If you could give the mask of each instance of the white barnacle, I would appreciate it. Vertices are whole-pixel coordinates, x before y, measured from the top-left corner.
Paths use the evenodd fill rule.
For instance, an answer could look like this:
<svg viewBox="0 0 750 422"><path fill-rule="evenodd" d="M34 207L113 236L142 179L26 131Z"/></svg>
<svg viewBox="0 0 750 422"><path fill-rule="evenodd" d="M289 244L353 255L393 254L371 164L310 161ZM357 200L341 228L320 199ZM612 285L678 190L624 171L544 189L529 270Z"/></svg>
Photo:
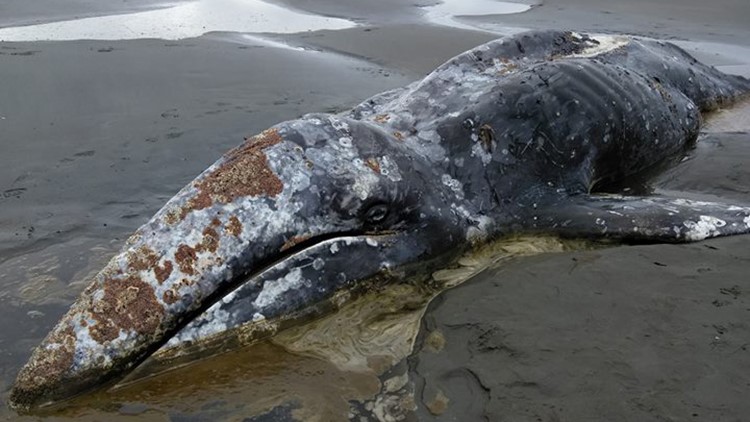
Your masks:
<svg viewBox="0 0 750 422"><path fill-rule="evenodd" d="M687 220L682 224L689 230L685 233L685 237L689 240L697 241L706 239L707 238L717 236L721 234L720 228L726 226L726 222L718 218L710 216L701 215L698 221Z"/></svg>
<svg viewBox="0 0 750 422"><path fill-rule="evenodd" d="M464 198L464 194L463 187L460 181L451 177L451 176L447 174L443 174L441 179L442 183L453 191L458 199L460 200Z"/></svg>
<svg viewBox="0 0 750 422"><path fill-rule="evenodd" d="M331 115L328 119L334 129L341 132L349 132L349 126L346 122L342 121L337 118Z"/></svg>

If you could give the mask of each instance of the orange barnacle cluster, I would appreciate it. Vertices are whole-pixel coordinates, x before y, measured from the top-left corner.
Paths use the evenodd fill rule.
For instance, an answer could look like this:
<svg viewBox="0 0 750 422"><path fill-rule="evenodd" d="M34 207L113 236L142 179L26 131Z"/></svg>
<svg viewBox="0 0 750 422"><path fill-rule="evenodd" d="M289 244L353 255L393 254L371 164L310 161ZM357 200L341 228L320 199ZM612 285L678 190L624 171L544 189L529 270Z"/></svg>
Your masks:
<svg viewBox="0 0 750 422"><path fill-rule="evenodd" d="M372 157L365 160L365 164L376 173L380 174L381 172L380 164L376 158Z"/></svg>
<svg viewBox="0 0 750 422"><path fill-rule="evenodd" d="M229 220L225 228L226 231L236 237L239 237L243 230L243 226L239 219L236 216L232 215Z"/></svg>
<svg viewBox="0 0 750 422"><path fill-rule="evenodd" d="M311 238L311 236L309 235L302 235L300 236L294 236L284 243L280 249L281 252L285 251Z"/></svg>
<svg viewBox="0 0 750 422"><path fill-rule="evenodd" d="M26 367L20 372L16 381L16 388L23 391L34 391L48 379L60 379L74 362L76 338L74 330L70 324L59 325L56 330L52 331L45 340L45 344L56 346L46 348L40 353L36 353L37 359L33 360L33 364Z"/></svg>

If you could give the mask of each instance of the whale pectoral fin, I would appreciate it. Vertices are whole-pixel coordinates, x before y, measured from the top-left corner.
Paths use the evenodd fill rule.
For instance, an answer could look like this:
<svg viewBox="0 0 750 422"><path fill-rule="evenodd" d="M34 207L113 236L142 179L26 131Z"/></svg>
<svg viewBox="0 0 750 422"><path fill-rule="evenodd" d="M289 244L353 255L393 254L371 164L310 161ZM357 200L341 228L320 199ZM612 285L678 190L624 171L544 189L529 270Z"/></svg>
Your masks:
<svg viewBox="0 0 750 422"><path fill-rule="evenodd" d="M697 241L714 237L750 233L750 207L746 207L712 202L696 201L664 197L637 197L580 195L572 198L564 203L551 206L548 213L539 213L533 225L536 230L552 232L565 237L610 239L628 242L641 243L659 242L676 243Z"/></svg>

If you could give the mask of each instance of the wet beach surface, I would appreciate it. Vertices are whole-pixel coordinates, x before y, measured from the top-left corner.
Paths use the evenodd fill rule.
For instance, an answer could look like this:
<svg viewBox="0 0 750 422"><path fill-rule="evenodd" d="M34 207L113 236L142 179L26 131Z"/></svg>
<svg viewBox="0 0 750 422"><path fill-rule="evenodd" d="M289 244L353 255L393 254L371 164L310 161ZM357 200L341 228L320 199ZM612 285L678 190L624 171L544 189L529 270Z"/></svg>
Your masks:
<svg viewBox="0 0 750 422"><path fill-rule="evenodd" d="M502 34L526 28L565 28L593 31L616 31L678 40L699 58L724 70L750 76L750 5L740 0L673 2L673 8L644 1L622 3L590 0L548 1L520 14L457 18L455 27L437 26L420 17L430 2L355 2L282 0L278 4L358 24L348 29L253 36L222 32L181 40L138 39L119 41L0 42L0 350L0 386L3 402L19 368L93 275L120 248L124 239L162 206L167 199L231 147L272 124L310 112L344 110L371 95L416 80L451 56ZM678 245L620 246L519 258L483 273L434 300L425 314L415 353L406 360L420 420L689 420L734 421L750 414L746 399L750 386L749 236ZM379 390L374 375L343 370L322 358L290 353L277 344L265 343L111 392L91 395L75 407L41 416L54 419L75 417L91 420L241 420L273 409L266 419L334 420L346 417L347 400L365 400ZM750 204L750 127L726 127L736 120L749 121L747 112L710 129L734 133L706 135L689 159L657 181L658 191L684 197ZM117 3L76 2L78 9L56 10L54 4L9 1L0 6L0 27L146 10L160 5L145 1ZM0 418L22 419L3 408ZM466 25L492 31L467 30Z"/></svg>

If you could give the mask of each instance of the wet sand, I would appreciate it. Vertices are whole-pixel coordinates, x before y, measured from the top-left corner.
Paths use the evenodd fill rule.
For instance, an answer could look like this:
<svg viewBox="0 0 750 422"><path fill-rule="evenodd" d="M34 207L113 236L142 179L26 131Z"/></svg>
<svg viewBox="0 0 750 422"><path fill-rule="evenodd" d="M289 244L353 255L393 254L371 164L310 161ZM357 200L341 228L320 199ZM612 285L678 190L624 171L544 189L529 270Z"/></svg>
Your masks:
<svg viewBox="0 0 750 422"><path fill-rule="evenodd" d="M356 21L361 26L344 30L267 37L296 47L288 48L234 34L216 33L180 41L149 40L0 43L0 355L0 388L5 392L29 354L83 288L82 282L117 250L126 236L149 218L174 193L228 149L270 125L308 112L343 110L373 94L417 79L451 56L497 36L493 33L433 26L420 19L421 8L397 2L357 2L340 9L333 0L283 0L289 6ZM419 343L426 344L409 359L409 372L416 384L419 420L741 420L750 413L745 400L750 387L747 315L749 237L736 237L680 246L660 245L623 247L520 258L441 295L429 308ZM547 1L520 15L462 18L460 22L498 31L553 27L647 35L691 41L701 59L729 71L749 75L750 5L742 0L659 2L611 2L588 0ZM239 360L269 356L270 374L256 375L246 366L213 384L166 393L171 377L143 386L134 393L98 394L81 410L51 416L150 420L231 419L263 409L260 403L238 406L264 391L237 380L249 377L275 386L274 395L288 394L282 380L319 401L335 403L343 393L359 397L371 392L370 380L344 375L327 363L265 347L212 364L209 373L221 373ZM699 144L694 158L664 176L658 186L664 192L687 192L684 196L750 202L749 134L717 135ZM71 18L69 13L7 1L0 8L0 26ZM96 15L154 7L154 2L129 2L127 7L80 1L74 14ZM340 386L311 395L314 386L341 382ZM298 410L281 408L277 420ZM13 420L16 415L5 409L0 417Z"/></svg>

